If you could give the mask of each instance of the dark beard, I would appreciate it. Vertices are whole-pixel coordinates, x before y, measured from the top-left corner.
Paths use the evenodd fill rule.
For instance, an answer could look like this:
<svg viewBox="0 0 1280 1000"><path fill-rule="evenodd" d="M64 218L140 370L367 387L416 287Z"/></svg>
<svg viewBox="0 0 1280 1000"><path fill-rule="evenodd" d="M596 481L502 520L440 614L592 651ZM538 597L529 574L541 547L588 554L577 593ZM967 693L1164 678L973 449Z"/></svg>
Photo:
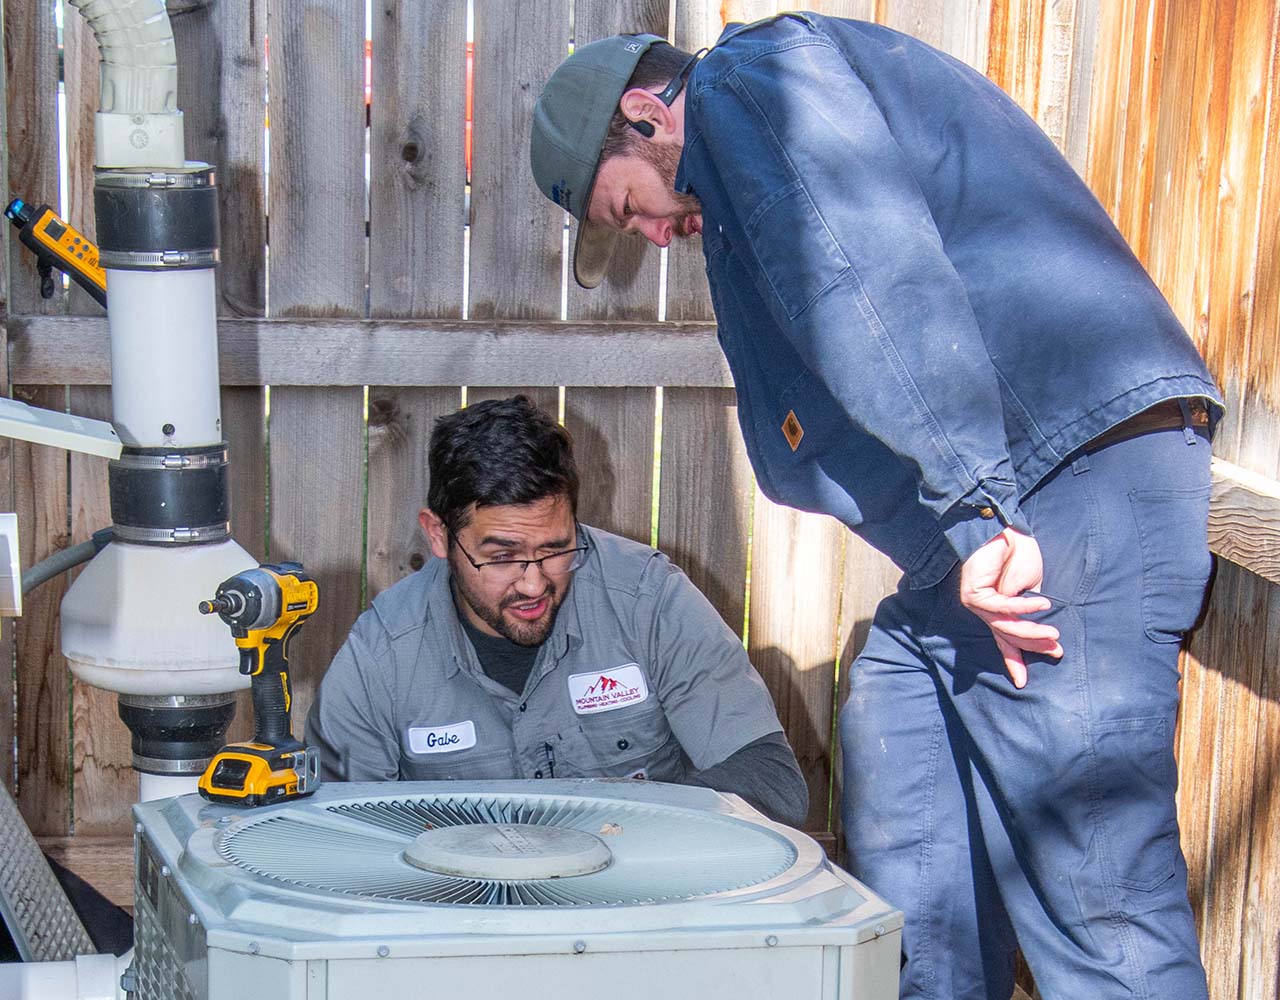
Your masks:
<svg viewBox="0 0 1280 1000"><path fill-rule="evenodd" d="M466 586L459 574L455 570L453 577L455 600L464 602L481 620L501 636L518 645L525 647L539 647L550 635L565 594L549 581L545 595L549 601L549 610L543 619L536 622L512 622L506 619L502 613L504 608L512 604L528 602L528 598L519 596L504 599L496 608L488 604Z"/></svg>
<svg viewBox="0 0 1280 1000"><path fill-rule="evenodd" d="M678 213L682 215L701 214L702 208L700 201L696 196L675 192L675 178L682 152L681 148L669 143L649 142L642 141L637 143L638 150L642 158L655 168L664 184L673 191L673 195Z"/></svg>

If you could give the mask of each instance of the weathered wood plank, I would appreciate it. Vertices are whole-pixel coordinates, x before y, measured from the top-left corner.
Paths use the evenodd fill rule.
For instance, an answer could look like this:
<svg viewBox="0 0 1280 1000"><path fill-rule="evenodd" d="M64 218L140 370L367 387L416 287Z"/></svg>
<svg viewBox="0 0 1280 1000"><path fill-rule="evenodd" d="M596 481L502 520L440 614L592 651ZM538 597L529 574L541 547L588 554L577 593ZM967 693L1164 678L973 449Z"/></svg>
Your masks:
<svg viewBox="0 0 1280 1000"><path fill-rule="evenodd" d="M1240 997L1245 998L1263 997L1275 992L1280 980L1280 937L1275 932L1276 914L1280 912L1280 769L1275 762L1280 761L1280 672L1273 668L1280 660L1280 587L1268 587L1266 617L1268 625L1260 658L1261 663L1270 667L1261 671L1261 683L1255 694L1258 702L1257 741L1254 757L1258 763L1253 812L1251 819L1250 868L1245 895L1240 967Z"/></svg>
<svg viewBox="0 0 1280 1000"><path fill-rule="evenodd" d="M338 0L273 0L269 3L271 162L269 309L273 315L362 316L365 310L365 254L363 8ZM294 732L299 734L317 684L360 610L364 543L360 529L364 506L364 393L362 388L275 388L270 396L270 559L301 561L320 586L320 607L291 648Z"/></svg>
<svg viewBox="0 0 1280 1000"><path fill-rule="evenodd" d="M264 404L265 390L259 387L222 387L220 401L223 435L228 445L228 496L231 508L232 537L256 560L265 561L267 549L266 495L267 467L266 434ZM252 702L250 690L238 691L235 717L228 731L227 742L249 740L253 735ZM233 286L224 285L223 306L227 305L225 290Z"/></svg>
<svg viewBox="0 0 1280 1000"><path fill-rule="evenodd" d="M736 417L736 400L731 390L669 389L664 390L659 508L658 547L682 568L735 632L741 633L744 626L747 541L751 514L752 480Z"/></svg>
<svg viewBox="0 0 1280 1000"><path fill-rule="evenodd" d="M320 607L290 645L294 735L299 734L320 679L360 611L361 588L364 439L362 390L351 388L324 390L278 386L271 393L270 443L270 557L273 562L289 560L301 562L320 588Z"/></svg>
<svg viewBox="0 0 1280 1000"><path fill-rule="evenodd" d="M747 23L773 15L780 11L794 8L777 0L729 0L722 4L726 21ZM804 5L804 10L811 10L828 16L850 18L871 21L875 16L875 0L815 0Z"/></svg>
<svg viewBox="0 0 1280 1000"><path fill-rule="evenodd" d="M654 439L656 394L652 388L571 387L565 392L565 424L574 437L576 455L583 478L579 515L586 523L648 544L651 539ZM571 319L602 322L618 320L655 321L658 317L660 252L642 239L621 240L608 276L599 288L584 291L568 274L567 316ZM656 0L628 0L624 3L579 0L574 11L575 45L580 46L622 32L646 32L666 36L670 4ZM568 235L571 249L578 232L575 220Z"/></svg>
<svg viewBox="0 0 1280 1000"><path fill-rule="evenodd" d="M72 680L72 745L75 833L95 835L127 834L132 826L130 810L138 795L138 778L132 767L130 734L117 715L118 694ZM87 540L95 531L111 524L106 458L70 453L71 545ZM70 410L77 414L98 419L111 418L111 391L105 387L71 387ZM71 579L79 575L74 570Z"/></svg>
<svg viewBox="0 0 1280 1000"><path fill-rule="evenodd" d="M991 0L892 0L882 5L877 4L877 20L890 27L920 39L960 59L980 72L986 71Z"/></svg>
<svg viewBox="0 0 1280 1000"><path fill-rule="evenodd" d="M432 555L418 523L418 512L426 506L429 485L428 444L435 419L458 410L462 396L458 388L369 388L368 459L367 597L370 602L381 592L410 573L420 569Z"/></svg>
<svg viewBox="0 0 1280 1000"><path fill-rule="evenodd" d="M59 203L57 94L58 90L58 58L55 15L53 4L5 3L3 26L6 84L8 196L17 196L34 205ZM35 313L56 313L62 311L64 295L59 288L53 300L44 300L39 293L40 283L32 255L17 239L7 238L10 312Z"/></svg>
<svg viewBox="0 0 1280 1000"><path fill-rule="evenodd" d="M465 184L464 139L466 0L428 0L414 4L381 4L373 21L373 68L370 144L370 306L372 316L462 316Z"/></svg>
<svg viewBox="0 0 1280 1000"><path fill-rule="evenodd" d="M1215 585L1215 601L1224 612L1214 623L1215 657L1209 661L1221 684L1210 800L1213 804L1207 855L1203 872L1203 923L1200 938L1212 997L1239 997L1239 960L1224 961L1221 956L1238 955L1242 935L1250 858L1251 829L1254 821L1255 778L1258 766L1275 764L1256 760L1259 690L1264 664L1268 584L1239 567L1223 563Z"/></svg>
<svg viewBox="0 0 1280 1000"><path fill-rule="evenodd" d="M5 665L0 671L0 748L0 766L3 770L0 780L11 795L15 790L14 779L16 760L14 756L15 710L14 664L16 648L15 636L16 624L9 618L0 618L0 664ZM15 501L14 458L12 438L0 437L0 511L16 511ZM9 391L7 356L7 331L3 319L7 309L0 304L0 396L8 395ZM3 282L7 265L4 254L0 254L0 296L6 287ZM19 538L19 560L26 556L21 547L29 543ZM3 116L3 101L0 101L0 116Z"/></svg>
<svg viewBox="0 0 1280 1000"><path fill-rule="evenodd" d="M85 880L112 903L132 912L134 899L133 838L131 833L127 836L85 836L63 837L43 836L36 838L41 849L49 857Z"/></svg>
<svg viewBox="0 0 1280 1000"><path fill-rule="evenodd" d="M363 9L342 0L269 0L269 30L271 38L270 94L270 313L275 316L363 316L365 295L365 203L363 172L365 112L363 98Z"/></svg>
<svg viewBox="0 0 1280 1000"><path fill-rule="evenodd" d="M656 390L642 387L607 389L576 387L566 390L565 425L573 437L575 455L582 481L578 515L583 522L646 544L651 542Z"/></svg>
<svg viewBox="0 0 1280 1000"><path fill-rule="evenodd" d="M706 277L701 235L675 240L667 250L667 298L665 316L667 320L710 320L713 311ZM719 3L708 0L679 0L675 7L673 44L691 53L714 44L724 26L724 14Z"/></svg>
<svg viewBox="0 0 1280 1000"><path fill-rule="evenodd" d="M37 835L65 835L71 833L71 790L69 713L70 679L60 649L59 606L67 585L65 575L49 581L24 597L24 614L16 623L17 669L16 677L17 801L31 831ZM15 494L24 571L69 544L67 495L68 473L67 451L15 441L14 448ZM65 390L61 387L14 387L14 397L34 406L65 410Z"/></svg>
<svg viewBox="0 0 1280 1000"><path fill-rule="evenodd" d="M709 322L681 324L518 322L435 320L337 320L221 319L218 326L220 375L223 385L462 385L480 381L490 385L595 386L731 386L731 378ZM9 320L11 379L20 384L107 384L110 380L110 356L106 322L95 318L15 316Z"/></svg>
<svg viewBox="0 0 1280 1000"><path fill-rule="evenodd" d="M63 7L63 65L64 75L67 189L65 193L67 220L91 241L96 242L96 222L93 197L94 179L94 115L99 106L99 50L88 21L64 0ZM67 312L79 315L105 315L103 307L75 282L71 282L67 294Z"/></svg>
<svg viewBox="0 0 1280 1000"><path fill-rule="evenodd" d="M475 53L469 315L478 318L554 318L560 315L562 255L562 222L537 189L527 162L533 105L546 79L568 53L571 4L566 0L551 0L535 5L514 5L498 0L477 0L474 9Z"/></svg>
<svg viewBox="0 0 1280 1000"><path fill-rule="evenodd" d="M831 830L829 810L832 770L832 729L837 657L837 631L845 528L833 519L778 506L756 491L753 521L748 648L752 661L769 687L780 718L809 786L810 808L805 830Z"/></svg>
<svg viewBox="0 0 1280 1000"><path fill-rule="evenodd" d="M467 406L486 400L504 399L519 395L525 395L535 405L556 419L559 411L559 390L554 386L516 385L512 386L496 385L483 385L479 386L468 386L466 390Z"/></svg>
<svg viewBox="0 0 1280 1000"><path fill-rule="evenodd" d="M1209 525L1210 547L1217 553L1276 583L1280 583L1280 481L1257 474L1220 459L1215 459Z"/></svg>
<svg viewBox="0 0 1280 1000"><path fill-rule="evenodd" d="M606 280L597 289L583 290L574 279L571 270L568 275L568 318L583 320L651 320L657 317L661 252L644 239L620 240ZM574 40L576 48L616 34L645 32L662 36L667 35L670 3L666 0L625 0L619 3L608 0L577 0L574 7ZM578 231L578 222L571 219L568 237L571 255ZM564 214L557 212L555 207L546 202L545 211L549 221Z"/></svg>
<svg viewBox="0 0 1280 1000"><path fill-rule="evenodd" d="M839 631L840 647L836 697L837 713L848 698L851 671L866 642L877 606L883 598L895 590L901 573L891 560L849 531L845 537ZM843 821L840 809L844 784L843 763L837 742L834 762L832 828L836 833L842 858L844 854Z"/></svg>
<svg viewBox="0 0 1280 1000"><path fill-rule="evenodd" d="M234 316L261 316L265 310L266 180L263 161L266 82L265 52L266 8L253 0L220 0L216 3L169 10L178 62L178 107L183 110L187 158L213 164L217 168L221 238L221 262L217 277L219 314Z"/></svg>

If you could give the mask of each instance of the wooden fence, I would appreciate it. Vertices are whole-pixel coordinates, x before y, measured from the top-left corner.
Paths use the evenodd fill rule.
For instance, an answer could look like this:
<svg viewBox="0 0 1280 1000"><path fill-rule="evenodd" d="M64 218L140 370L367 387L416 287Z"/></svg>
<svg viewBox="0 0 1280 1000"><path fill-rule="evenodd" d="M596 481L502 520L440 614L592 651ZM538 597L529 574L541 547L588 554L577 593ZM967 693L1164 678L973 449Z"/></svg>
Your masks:
<svg viewBox="0 0 1280 1000"><path fill-rule="evenodd" d="M542 81L576 43L624 30L654 31L691 50L714 40L724 20L767 15L777 3L697 0L473 0L394 0L373 4L367 102L365 4L354 0L196 0L172 4L189 156L218 165L223 247L219 292L223 424L231 449L235 537L256 557L303 560L322 585L322 611L301 634L295 653L295 720L301 721L330 657L367 601L428 557L414 518L426 495L425 442L433 418L468 401L523 390L565 419L586 474L583 520L646 541L655 536L744 638L773 695L811 787L809 830L839 834L833 712L876 603L897 576L888 562L830 520L775 507L756 492L737 429L731 381L717 348L697 240L667 251L628 247L619 279L590 294L566 279L564 221L535 190L526 165L530 111ZM1232 412L1219 437L1212 538L1221 559L1209 611L1189 645L1179 742L1184 839L1214 999L1275 997L1280 981L1280 766L1280 587L1280 434L1280 343L1276 248L1280 213L1277 5L1247 0L836 0L812 5L826 12L876 20L923 38L985 71L1036 117L1089 182L1165 291L1225 387ZM136 783L114 696L71 681L59 652L57 611L66 583L56 580L32 595L15 629L5 622L0 654L17 661L0 683L0 741L17 752L5 774L30 825L49 847L119 894ZM109 349L100 309L76 290L42 301L27 253L13 240L0 263L7 272L7 380L18 399L109 418ZM54 2L4 2L7 189L33 202L59 203L58 54ZM109 522L105 461L0 439L28 565ZM67 9L63 51L68 216L92 236L92 113L97 101L97 51L79 16Z"/></svg>

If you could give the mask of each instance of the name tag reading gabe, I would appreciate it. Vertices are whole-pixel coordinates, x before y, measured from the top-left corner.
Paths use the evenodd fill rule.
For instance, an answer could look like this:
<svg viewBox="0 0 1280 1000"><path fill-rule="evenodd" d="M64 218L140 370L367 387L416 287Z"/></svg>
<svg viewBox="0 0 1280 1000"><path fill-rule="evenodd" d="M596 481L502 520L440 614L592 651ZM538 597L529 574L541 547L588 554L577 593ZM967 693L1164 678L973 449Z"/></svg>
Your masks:
<svg viewBox="0 0 1280 1000"><path fill-rule="evenodd" d="M407 732L408 736L409 748L413 753L422 754L445 753L467 749L476 746L476 734L474 722L469 720L449 725L430 727L410 727Z"/></svg>
<svg viewBox="0 0 1280 1000"><path fill-rule="evenodd" d="M569 693L575 714L590 714L613 710L645 701L649 695L646 680L638 664L631 663L597 672L574 674L567 677Z"/></svg>

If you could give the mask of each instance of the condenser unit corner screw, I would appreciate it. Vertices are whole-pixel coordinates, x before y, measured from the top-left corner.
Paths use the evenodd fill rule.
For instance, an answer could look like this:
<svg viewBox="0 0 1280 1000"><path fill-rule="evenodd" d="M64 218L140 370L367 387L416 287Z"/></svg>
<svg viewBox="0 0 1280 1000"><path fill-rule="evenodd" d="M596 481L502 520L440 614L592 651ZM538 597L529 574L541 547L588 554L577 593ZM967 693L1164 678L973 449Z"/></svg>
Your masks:
<svg viewBox="0 0 1280 1000"><path fill-rule="evenodd" d="M127 993L133 993L137 991L138 985L136 973L134 968L131 964L122 974L120 980L120 987L123 992Z"/></svg>
<svg viewBox="0 0 1280 1000"><path fill-rule="evenodd" d="M385 958L389 956L390 950L388 946L384 944L379 946L377 949L377 955L381 958Z"/></svg>
<svg viewBox="0 0 1280 1000"><path fill-rule="evenodd" d="M777 946L778 942L778 938L774 935L770 935L766 937L765 942L768 947L773 947Z"/></svg>
<svg viewBox="0 0 1280 1000"><path fill-rule="evenodd" d="M199 919L195 913L190 913L188 917L188 923L194 926L199 923Z"/></svg>
<svg viewBox="0 0 1280 1000"><path fill-rule="evenodd" d="M161 876L168 878L171 874L171 870L168 865L163 865L160 870Z"/></svg>
<svg viewBox="0 0 1280 1000"><path fill-rule="evenodd" d="M882 924L877 924L874 929L875 936L878 937L883 936L886 932L886 927Z"/></svg>
<svg viewBox="0 0 1280 1000"><path fill-rule="evenodd" d="M586 941L579 940L574 942L573 948L574 954L583 954L587 949Z"/></svg>
<svg viewBox="0 0 1280 1000"><path fill-rule="evenodd" d="M144 827L142 823L135 823L135 833L142 834L144 830Z"/></svg>

